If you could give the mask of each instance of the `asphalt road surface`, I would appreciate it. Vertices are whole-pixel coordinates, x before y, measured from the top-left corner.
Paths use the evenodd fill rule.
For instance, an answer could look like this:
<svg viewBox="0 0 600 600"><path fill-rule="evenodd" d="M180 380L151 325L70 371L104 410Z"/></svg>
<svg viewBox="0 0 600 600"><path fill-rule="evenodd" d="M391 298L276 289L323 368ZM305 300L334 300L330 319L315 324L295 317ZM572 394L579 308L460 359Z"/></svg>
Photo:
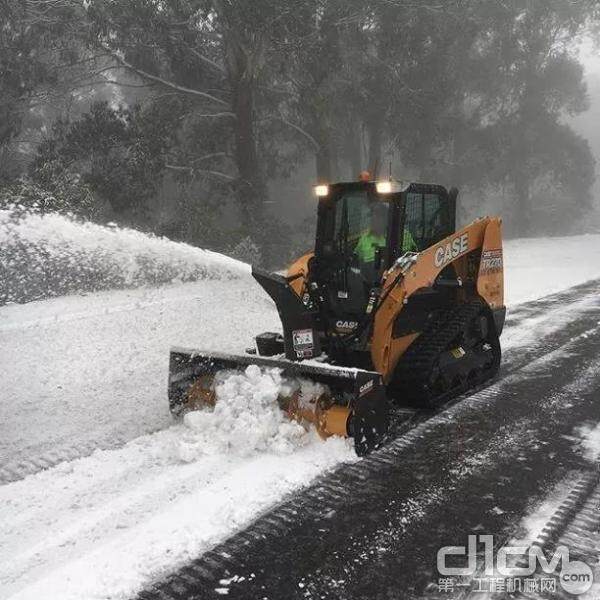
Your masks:
<svg viewBox="0 0 600 600"><path fill-rule="evenodd" d="M396 436L386 446L358 463L340 468L259 518L254 524L143 593L138 597L194 599L217 598L346 598L350 599L451 597L438 592L437 551L444 545L465 545L469 533L492 534L499 545L513 534L522 516L563 478L595 469L577 441L577 430L584 424L595 426L600 420L600 282L594 282L518 308L509 315L508 327L527 330L532 338L527 344L507 349L499 378L486 388L461 399L437 413L416 413L397 423ZM564 327L553 328L536 321L545 314L550 321L553 310L571 305L581 313Z"/></svg>

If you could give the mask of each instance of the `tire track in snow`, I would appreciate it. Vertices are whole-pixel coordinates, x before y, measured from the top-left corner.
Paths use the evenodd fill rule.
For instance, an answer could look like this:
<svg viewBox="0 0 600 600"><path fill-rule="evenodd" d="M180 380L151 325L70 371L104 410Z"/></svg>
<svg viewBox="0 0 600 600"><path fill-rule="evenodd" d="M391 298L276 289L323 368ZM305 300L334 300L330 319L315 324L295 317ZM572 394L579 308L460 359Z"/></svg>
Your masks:
<svg viewBox="0 0 600 600"><path fill-rule="evenodd" d="M4 424L6 434L0 438L0 486L76 458L90 455L96 449L119 448L129 440L172 424L167 405L168 351L175 340L197 346L208 339L217 339L224 330L227 336L220 344L228 351L239 351L249 340L251 323L259 328L272 329L278 319L272 303L256 284L248 281L237 280L226 282L203 282L150 290L120 291L81 298L72 297L37 303L32 306L11 306L0 308L0 323L5 319L10 322L0 326L0 345L12 348L12 352L1 357L0 384L8 400L0 405L0 419ZM245 300L254 304L243 314L236 312L224 326L223 316L226 311L235 311ZM67 313L58 320L43 321L46 306L51 313L66 308ZM2 326L13 325L24 322L25 329L5 331ZM28 321L31 314L43 320L34 327Z"/></svg>
<svg viewBox="0 0 600 600"><path fill-rule="evenodd" d="M539 477L555 472L558 464L543 458L552 448L552 434L570 431L580 414L595 405L595 391L590 386L596 379L600 328L597 324L552 353L526 365L503 380L453 406L357 463L322 477L306 491L289 499L246 529L138 595L138 600L171 600L194 597L215 598L226 592L230 597L347 598L389 597L393 590L411 591L411 568L398 570L404 559L422 563L424 549L405 544L404 538L421 536L424 546L436 540L445 502L454 502L464 491L477 490L473 499L463 498L465 510L470 501L479 509L463 518L461 504L455 504L455 516L448 525L452 529L461 518L471 519L471 526L487 522L486 533L501 514L506 521L511 512L493 511L482 490L503 490L496 477L509 474L526 483L535 495ZM445 436L468 415L476 419L456 460L440 446ZM570 469L590 468L586 458L569 454L562 463ZM496 420L509 428L492 434L492 444L485 433L495 432ZM573 442L562 435L560 442L565 449ZM575 406L569 404L578 392L582 397ZM440 459L452 469L446 473L438 463ZM535 406L522 400L537 399ZM565 375L561 378L552 377L557 371ZM543 465L538 476L534 466ZM285 522L290 513L297 518ZM416 570L415 580L424 577ZM485 423L487 430L477 431ZM503 492L512 495L512 487ZM529 498L521 497L521 505Z"/></svg>
<svg viewBox="0 0 600 600"><path fill-rule="evenodd" d="M501 373L501 377L523 364L551 351L581 329L581 317L593 302L597 301L600 282L594 281L554 295L550 297L517 306L514 310L515 316L511 317L510 309L505 332L505 337L509 338L513 332L516 339L512 340L505 354L505 364ZM19 458L0 464L0 485L16 481L27 476L71 460L90 455L93 451L120 447L132 438L128 436L110 435L102 439L62 446L47 452L29 455L26 459ZM527 322L534 319L535 325L533 337L528 331ZM145 306L160 305L158 301L146 302ZM132 303L126 303L126 310L132 310Z"/></svg>
<svg viewBox="0 0 600 600"><path fill-rule="evenodd" d="M290 455L208 456L199 461L184 464L177 456L177 445L183 433L183 424L131 442L121 449L97 453L0 488L0 503L3 507L3 519L0 525L0 595L4 598L33 598L48 597L79 600L86 596L80 585L88 590L97 586L91 596L102 595L109 579L109 597L119 597L130 591L130 579L160 572L166 555L176 562L185 561L225 537L231 529L243 526L256 514L266 510L283 495L289 493L317 475L343 461L356 460L349 444L338 438L325 443L313 436L312 441Z"/></svg>

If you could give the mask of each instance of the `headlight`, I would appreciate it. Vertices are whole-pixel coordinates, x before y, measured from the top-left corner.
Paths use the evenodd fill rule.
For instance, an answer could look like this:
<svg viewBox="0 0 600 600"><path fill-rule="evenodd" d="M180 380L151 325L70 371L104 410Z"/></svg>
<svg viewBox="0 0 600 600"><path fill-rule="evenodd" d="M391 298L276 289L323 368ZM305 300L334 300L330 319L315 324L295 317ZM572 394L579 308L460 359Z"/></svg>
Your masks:
<svg viewBox="0 0 600 600"><path fill-rule="evenodd" d="M315 195L318 197L324 197L328 195L329 193L329 186L327 185L315 185L314 188Z"/></svg>

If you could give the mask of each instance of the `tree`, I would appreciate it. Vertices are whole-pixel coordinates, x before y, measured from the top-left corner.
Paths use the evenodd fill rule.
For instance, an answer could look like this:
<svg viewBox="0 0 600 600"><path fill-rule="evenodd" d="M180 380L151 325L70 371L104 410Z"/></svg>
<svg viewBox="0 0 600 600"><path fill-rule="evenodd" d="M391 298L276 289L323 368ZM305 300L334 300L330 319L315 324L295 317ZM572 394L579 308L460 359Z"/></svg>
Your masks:
<svg viewBox="0 0 600 600"><path fill-rule="evenodd" d="M479 96L489 98L481 103L479 123L480 143L470 145L480 153L475 165L483 176L480 180L497 185L510 184L515 199L508 222L514 235L529 235L532 231L533 199L538 183L552 181L561 186L563 196L570 193L569 200L585 207L592 181L593 161L589 147L561 122L564 114L575 114L587 109L587 99L582 67L571 53L573 37L582 30L590 14L592 3L573 3L532 1L523 6L521 2L513 2L508 10L497 12L488 29L486 42L479 45L483 63L497 75L491 89L496 98L482 91ZM580 185L575 185L570 172L580 178Z"/></svg>
<svg viewBox="0 0 600 600"><path fill-rule="evenodd" d="M582 70L571 50L573 36L600 18L595 1L523 0L436 3L411 0L255 0L45 0L23 2L1 0L7 23L1 31L0 111L5 117L0 135L0 149L15 149L29 126L47 132L30 172L43 193L64 193L73 204L76 181L85 187L85 197L107 206L118 219L184 240L219 248L232 247L245 238L261 247L261 255L283 254L287 234L265 207L268 186L274 179L295 172L310 156L316 178L326 181L352 176L365 167L381 173L390 159L397 175L461 186L468 191L501 190L514 199L510 212L521 235L533 231L533 205L561 211L554 197L561 194L584 209L594 166L588 148L562 121L563 115L586 109ZM9 180L23 171L24 165L9 175Z"/></svg>
<svg viewBox="0 0 600 600"><path fill-rule="evenodd" d="M213 2L174 2L160 4L147 0L121 0L114 2L95 0L90 3L89 16L94 25L91 43L108 51L120 67L131 71L163 93L185 97L185 112L180 115L188 126L195 128L198 121L210 128L213 121L222 136L217 147L210 141L206 154L180 153L183 164L167 165L171 170L186 171L193 175L201 174L229 184L237 197L241 219L255 235L259 229L267 192L256 128L257 115L256 100L269 32L268 19L274 2L265 0L251 4L234 0L221 0ZM191 142L187 148L201 151L197 143Z"/></svg>
<svg viewBox="0 0 600 600"><path fill-rule="evenodd" d="M32 147L39 139L39 133L62 113L71 111L83 99L77 96L77 91L93 85L96 93L104 80L101 76L107 65L101 53L90 53L85 45L82 33L86 29L85 2L81 0L42 0L32 1L0 0L0 119L0 177L7 179L18 176L26 166L27 154L31 154Z"/></svg>
<svg viewBox="0 0 600 600"><path fill-rule="evenodd" d="M105 102L94 104L89 112L80 119L73 122L59 120L55 124L51 135L41 144L31 170L33 178L46 190L55 191L56 182L63 181L65 173L70 173L72 177L79 177L82 184L95 195L98 203L110 207L113 218L140 224L149 221L146 212L146 200L156 193L162 181L167 154L174 141L175 130L172 115L177 113L177 101L172 99L168 103L142 108L137 106L130 109L122 107L112 108Z"/></svg>

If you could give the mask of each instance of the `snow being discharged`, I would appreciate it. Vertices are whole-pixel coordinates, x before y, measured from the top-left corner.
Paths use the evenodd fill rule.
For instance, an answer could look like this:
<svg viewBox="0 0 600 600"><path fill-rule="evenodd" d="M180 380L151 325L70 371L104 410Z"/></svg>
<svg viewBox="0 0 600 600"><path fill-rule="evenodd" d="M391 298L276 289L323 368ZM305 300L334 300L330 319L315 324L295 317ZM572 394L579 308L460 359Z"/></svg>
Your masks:
<svg viewBox="0 0 600 600"><path fill-rule="evenodd" d="M272 452L278 454L287 454L317 438L313 427L305 427L296 421L290 420L280 408L278 402L279 395L289 396L299 389L300 402L309 402L324 392L324 386L307 380L292 380L283 378L279 369L261 369L256 365L250 365L242 372L220 372L215 388L217 401L214 407L187 413L184 417L184 423L188 430L178 446L181 460L190 462L206 455L230 453L240 456L248 456L257 452Z"/></svg>
<svg viewBox="0 0 600 600"><path fill-rule="evenodd" d="M249 266L223 255L134 230L79 221L68 216L55 213L43 213L14 207L0 210L0 245L2 252L0 263L0 277L5 283L0 289L0 305L11 302L24 302L75 293L200 280L236 278L249 272Z"/></svg>

